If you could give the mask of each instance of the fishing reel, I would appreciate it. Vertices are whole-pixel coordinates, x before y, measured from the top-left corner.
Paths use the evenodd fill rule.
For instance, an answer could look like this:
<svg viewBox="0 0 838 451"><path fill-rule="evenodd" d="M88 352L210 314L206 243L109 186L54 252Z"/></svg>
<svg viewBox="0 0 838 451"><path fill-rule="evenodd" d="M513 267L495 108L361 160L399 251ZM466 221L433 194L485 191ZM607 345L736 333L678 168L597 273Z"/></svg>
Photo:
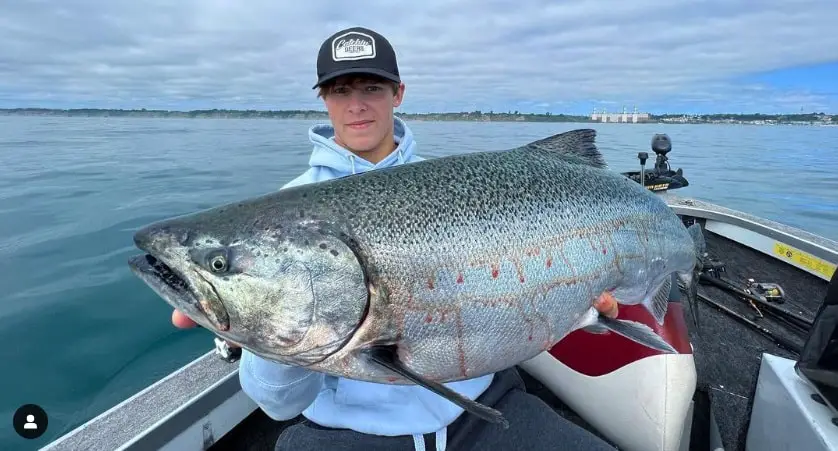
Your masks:
<svg viewBox="0 0 838 451"><path fill-rule="evenodd" d="M767 283L763 282L759 283L755 282L754 279L748 279L745 291L756 296L764 299L769 302L780 303L785 303L784 291L780 285L773 283Z"/></svg>
<svg viewBox="0 0 838 451"><path fill-rule="evenodd" d="M710 258L704 264L702 269L702 273L708 276L717 279L722 279L722 274L726 273L726 264L722 261Z"/></svg>

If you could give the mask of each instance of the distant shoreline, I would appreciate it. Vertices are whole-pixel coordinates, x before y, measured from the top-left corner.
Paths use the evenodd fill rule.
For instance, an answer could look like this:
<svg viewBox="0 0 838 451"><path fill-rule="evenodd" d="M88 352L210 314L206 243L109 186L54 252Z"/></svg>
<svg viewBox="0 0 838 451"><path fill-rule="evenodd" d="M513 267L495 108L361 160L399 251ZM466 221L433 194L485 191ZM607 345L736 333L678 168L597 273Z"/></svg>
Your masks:
<svg viewBox="0 0 838 451"><path fill-rule="evenodd" d="M228 110L222 109L179 111L175 110L121 109L60 109L38 108L16 108L12 109L0 109L0 116L48 116L71 117L119 117L142 118L189 118L266 119L328 120L326 111L312 110ZM838 115L828 115L821 113L775 115L771 114L719 114L692 115L682 114L648 115L648 119L640 120L636 123L729 124L774 125L838 125ZM413 113L395 113L404 120L423 121L510 122L555 122L602 123L594 120L589 116L547 113L493 112L472 111L468 112ZM630 119L628 123L614 122L609 123L631 124Z"/></svg>

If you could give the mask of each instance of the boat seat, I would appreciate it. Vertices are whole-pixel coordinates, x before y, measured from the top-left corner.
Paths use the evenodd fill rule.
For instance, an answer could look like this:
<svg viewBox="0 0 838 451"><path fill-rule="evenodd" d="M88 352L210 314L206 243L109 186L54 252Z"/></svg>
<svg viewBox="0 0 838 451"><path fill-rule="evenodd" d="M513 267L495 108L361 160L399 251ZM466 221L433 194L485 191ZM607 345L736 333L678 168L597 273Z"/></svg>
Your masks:
<svg viewBox="0 0 838 451"><path fill-rule="evenodd" d="M641 306L620 306L619 318L642 322L654 330L677 350L678 354L664 354L613 333L595 334L580 330L574 331L549 350L519 365L525 371L541 383L601 434L622 450L633 451L674 451L682 449L682 438L689 440L691 422L691 407L697 379L696 369L688 334L678 283L674 279L669 308L662 326L657 324L652 315Z"/></svg>
<svg viewBox="0 0 838 451"><path fill-rule="evenodd" d="M794 449L818 451L835 450L838 439L834 421L838 405L838 271L834 271L827 289L826 295L819 308L809 335L797 361L768 353L763 353L747 434L745 450L750 451L769 451Z"/></svg>
<svg viewBox="0 0 838 451"><path fill-rule="evenodd" d="M822 391L832 404L838 406L838 271L835 271L832 276L822 303L817 312L811 329L798 360L795 365L795 370L804 377L808 379Z"/></svg>

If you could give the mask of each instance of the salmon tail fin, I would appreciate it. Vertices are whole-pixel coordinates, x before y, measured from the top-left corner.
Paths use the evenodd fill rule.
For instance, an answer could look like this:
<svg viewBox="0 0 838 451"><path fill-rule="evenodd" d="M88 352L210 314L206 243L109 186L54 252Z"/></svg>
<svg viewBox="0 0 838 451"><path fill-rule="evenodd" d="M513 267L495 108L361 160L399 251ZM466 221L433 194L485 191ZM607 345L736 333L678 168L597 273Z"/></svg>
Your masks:
<svg viewBox="0 0 838 451"><path fill-rule="evenodd" d="M472 414L491 423L499 424L505 429L509 428L509 423L500 412L473 400L469 399L441 384L427 379L414 373L405 366L399 359L395 345L387 345L385 346L374 346L364 351L370 360L379 365L447 399Z"/></svg>
<svg viewBox="0 0 838 451"><path fill-rule="evenodd" d="M697 222L686 228L693 241L698 268L702 270L706 257L706 243L701 226Z"/></svg>
<svg viewBox="0 0 838 451"><path fill-rule="evenodd" d="M706 242L701 227L697 222L687 228L689 234L693 241L696 259L694 269L689 273L679 275L680 280L684 283L693 320L696 327L696 331L699 331L700 325L698 315L698 286L705 263L706 259Z"/></svg>
<svg viewBox="0 0 838 451"><path fill-rule="evenodd" d="M679 280L684 286L690 307L691 315L697 331L698 333L700 326L698 315L698 281L700 277L700 270L696 269L687 273L679 274Z"/></svg>

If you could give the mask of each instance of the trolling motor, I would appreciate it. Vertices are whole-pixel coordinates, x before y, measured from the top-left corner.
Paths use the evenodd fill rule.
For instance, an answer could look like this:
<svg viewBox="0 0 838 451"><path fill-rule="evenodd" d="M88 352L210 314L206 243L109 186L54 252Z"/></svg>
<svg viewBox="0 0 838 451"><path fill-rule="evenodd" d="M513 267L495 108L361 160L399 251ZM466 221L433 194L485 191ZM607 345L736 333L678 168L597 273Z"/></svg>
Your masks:
<svg viewBox="0 0 838 451"><path fill-rule="evenodd" d="M657 156L655 164L655 171L658 173L665 173L671 171L666 154L671 151L672 146L670 138L665 134L655 134L651 142L651 147L653 151Z"/></svg>
<svg viewBox="0 0 838 451"><path fill-rule="evenodd" d="M669 164L667 154L672 150L672 144L668 135L664 134L655 134L652 139L651 144L652 151L656 154L656 160L653 169L647 171L645 166L650 154L646 152L640 152L636 155L640 161L641 168L639 172L631 171L622 174L652 191L663 191L680 188L688 186L688 182L683 176L683 172L680 168L676 171L672 171Z"/></svg>

